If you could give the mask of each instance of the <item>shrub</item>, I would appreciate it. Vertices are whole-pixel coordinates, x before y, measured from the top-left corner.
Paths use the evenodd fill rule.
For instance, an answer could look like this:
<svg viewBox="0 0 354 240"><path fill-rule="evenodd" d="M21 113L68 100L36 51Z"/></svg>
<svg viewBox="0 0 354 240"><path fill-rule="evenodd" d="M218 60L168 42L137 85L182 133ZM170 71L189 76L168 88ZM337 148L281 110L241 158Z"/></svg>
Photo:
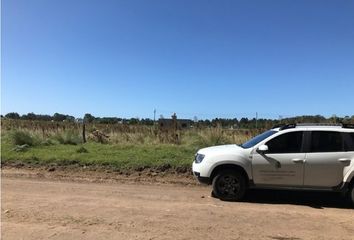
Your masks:
<svg viewBox="0 0 354 240"><path fill-rule="evenodd" d="M33 146L38 144L38 139L37 139L32 135L29 132L20 130L16 130L10 135L11 137L11 139L14 145L24 145Z"/></svg>
<svg viewBox="0 0 354 240"><path fill-rule="evenodd" d="M55 140L56 140L61 144L74 145L78 145L76 144L82 143L82 139L78 136L80 135L73 133L75 132L69 131L67 132L63 132L65 133L55 135Z"/></svg>

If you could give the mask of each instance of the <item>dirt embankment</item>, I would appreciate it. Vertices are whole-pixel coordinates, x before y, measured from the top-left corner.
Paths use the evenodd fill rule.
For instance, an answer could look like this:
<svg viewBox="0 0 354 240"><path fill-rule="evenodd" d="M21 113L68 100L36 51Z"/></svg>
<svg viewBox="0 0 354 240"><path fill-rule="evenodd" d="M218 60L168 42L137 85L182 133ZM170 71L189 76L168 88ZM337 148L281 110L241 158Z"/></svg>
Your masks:
<svg viewBox="0 0 354 240"><path fill-rule="evenodd" d="M163 165L158 167L130 169L123 170L113 169L109 167L99 166L89 166L69 165L65 166L51 165L42 165L25 164L21 162L17 163L7 163L2 165L2 175L5 176L10 175L25 178L35 178L55 180L63 180L81 182L111 183L118 182L132 182L144 184L148 184L157 183L166 184L199 185L193 176L190 168L182 167L174 168L168 165Z"/></svg>
<svg viewBox="0 0 354 240"><path fill-rule="evenodd" d="M354 239L354 210L347 207L337 194L272 191L250 191L244 202L224 202L210 197L210 188L193 184L194 180L188 177L184 179L177 175L175 184L169 177L149 177L151 181L125 176L120 179L98 179L104 173L91 174L72 171L65 173L59 171L16 169L2 169L2 239L116 239L274 239L278 240L301 239Z"/></svg>

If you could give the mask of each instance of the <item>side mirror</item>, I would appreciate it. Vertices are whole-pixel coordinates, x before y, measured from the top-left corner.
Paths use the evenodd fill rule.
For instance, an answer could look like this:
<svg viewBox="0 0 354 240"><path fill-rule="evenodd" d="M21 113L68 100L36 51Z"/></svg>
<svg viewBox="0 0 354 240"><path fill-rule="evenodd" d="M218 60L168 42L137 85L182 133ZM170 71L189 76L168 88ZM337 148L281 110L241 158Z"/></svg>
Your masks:
<svg viewBox="0 0 354 240"><path fill-rule="evenodd" d="M267 145L262 145L257 148L257 152L261 154L265 154L269 149Z"/></svg>

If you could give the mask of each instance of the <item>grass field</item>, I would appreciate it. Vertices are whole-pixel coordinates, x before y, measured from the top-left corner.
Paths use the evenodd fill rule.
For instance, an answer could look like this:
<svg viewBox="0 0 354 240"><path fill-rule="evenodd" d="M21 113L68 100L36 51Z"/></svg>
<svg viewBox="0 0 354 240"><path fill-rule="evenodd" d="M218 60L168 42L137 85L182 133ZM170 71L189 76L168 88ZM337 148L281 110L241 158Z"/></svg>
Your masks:
<svg viewBox="0 0 354 240"><path fill-rule="evenodd" d="M1 160L3 164L20 162L28 164L41 165L90 165L110 167L117 169L134 169L165 166L172 168L183 167L190 167L194 157L195 152L200 148L208 146L232 143L240 143L245 141L251 137L253 133L246 131L238 131L218 128L198 129L191 129L178 131L178 143L172 137L176 132L161 132L154 127L140 126L133 127L111 126L88 126L87 142L83 143L79 126L73 125L51 127L35 122L19 122L16 124L2 121L2 127ZM97 138L97 132L104 136L104 139Z"/></svg>
<svg viewBox="0 0 354 240"><path fill-rule="evenodd" d="M78 146L74 145L67 145L57 144L49 146L37 146L31 147L24 151L15 151L13 145L6 142L2 146L2 161L8 163L21 161L25 163L36 164L50 164L54 163L60 165L80 164L81 165L96 165L109 166L120 169L144 167L154 167L167 164L173 167L182 166L189 166L193 159L193 155L195 152L195 148L186 146L164 145L114 145L94 143L85 143ZM83 153L81 149L85 149Z"/></svg>

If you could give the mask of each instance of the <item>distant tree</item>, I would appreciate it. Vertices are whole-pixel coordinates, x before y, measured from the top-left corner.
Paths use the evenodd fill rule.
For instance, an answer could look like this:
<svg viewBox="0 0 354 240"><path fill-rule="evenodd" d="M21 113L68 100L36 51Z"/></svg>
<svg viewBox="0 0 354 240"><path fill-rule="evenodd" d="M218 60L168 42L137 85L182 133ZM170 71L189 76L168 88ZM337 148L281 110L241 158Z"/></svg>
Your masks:
<svg viewBox="0 0 354 240"><path fill-rule="evenodd" d="M216 126L220 125L220 122L218 118L213 119L211 121L211 125L214 127L218 127Z"/></svg>
<svg viewBox="0 0 354 240"><path fill-rule="evenodd" d="M53 116L53 120L56 121L61 122L67 119L67 115L62 114L58 113L55 113Z"/></svg>
<svg viewBox="0 0 354 240"><path fill-rule="evenodd" d="M14 112L9 112L11 113L7 113L5 116L6 118L13 119L20 119L20 115L18 113Z"/></svg>
<svg viewBox="0 0 354 240"><path fill-rule="evenodd" d="M139 119L137 118L133 118L129 119L129 124L134 125L138 124L139 123Z"/></svg>
<svg viewBox="0 0 354 240"><path fill-rule="evenodd" d="M70 122L74 122L75 121L75 117L69 115L65 115L66 117L66 119L65 120Z"/></svg>
<svg viewBox="0 0 354 240"><path fill-rule="evenodd" d="M241 118L239 124L240 122L240 126L243 128L247 128L248 126L249 121L248 118Z"/></svg>
<svg viewBox="0 0 354 240"><path fill-rule="evenodd" d="M38 120L45 121L51 121L53 118L49 115L36 115L36 119Z"/></svg>
<svg viewBox="0 0 354 240"><path fill-rule="evenodd" d="M89 113L86 113L84 116L84 122L87 123L92 123L95 119L95 117Z"/></svg>
<svg viewBox="0 0 354 240"><path fill-rule="evenodd" d="M21 116L21 119L28 120L37 120L37 115L32 112L32 113L25 114Z"/></svg>
<svg viewBox="0 0 354 240"><path fill-rule="evenodd" d="M101 118L95 118L95 121L99 123L108 124L115 124L121 121L122 120L121 118L113 117L105 117Z"/></svg>
<svg viewBox="0 0 354 240"><path fill-rule="evenodd" d="M142 125L150 125L148 126L154 125L154 121L152 119L146 118L145 119L141 119L140 122Z"/></svg>

